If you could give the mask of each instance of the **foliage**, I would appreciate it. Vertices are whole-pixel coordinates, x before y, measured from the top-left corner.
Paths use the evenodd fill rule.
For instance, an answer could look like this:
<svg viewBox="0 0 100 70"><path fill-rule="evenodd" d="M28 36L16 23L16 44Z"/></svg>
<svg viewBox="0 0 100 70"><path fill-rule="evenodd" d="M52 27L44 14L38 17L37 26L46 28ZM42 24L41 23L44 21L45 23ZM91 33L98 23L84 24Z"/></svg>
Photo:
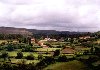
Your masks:
<svg viewBox="0 0 100 70"><path fill-rule="evenodd" d="M57 62L48 66L49 67L44 68L44 70L90 70L86 65L79 61L75 60L74 61L64 62Z"/></svg>
<svg viewBox="0 0 100 70"><path fill-rule="evenodd" d="M23 53L22 52L18 52L16 57L17 59L21 59L23 57Z"/></svg>
<svg viewBox="0 0 100 70"><path fill-rule="evenodd" d="M39 55L38 56L38 60L42 60L43 59L43 55L41 54Z"/></svg>
<svg viewBox="0 0 100 70"><path fill-rule="evenodd" d="M60 50L55 50L53 57L54 56L59 56L60 54Z"/></svg>
<svg viewBox="0 0 100 70"><path fill-rule="evenodd" d="M33 52L34 50L34 48L32 46L28 45L27 45L22 48L22 52Z"/></svg>
<svg viewBox="0 0 100 70"><path fill-rule="evenodd" d="M66 62L67 61L67 57L64 55L60 56L58 58L59 63L60 62Z"/></svg>
<svg viewBox="0 0 100 70"><path fill-rule="evenodd" d="M7 51L14 51L14 47L13 44L8 44L7 47Z"/></svg>
<svg viewBox="0 0 100 70"><path fill-rule="evenodd" d="M4 60L8 57L8 53L4 51L4 53L3 51L1 57L5 59Z"/></svg>
<svg viewBox="0 0 100 70"><path fill-rule="evenodd" d="M41 70L42 69L48 65L55 63L55 59L52 57L46 57L43 59L38 63L37 63L36 67Z"/></svg>
<svg viewBox="0 0 100 70"><path fill-rule="evenodd" d="M0 34L0 39L2 40L7 39L5 40L10 39L15 39L22 38L24 36L20 34Z"/></svg>
<svg viewBox="0 0 100 70"><path fill-rule="evenodd" d="M34 54L31 54L25 57L27 58L25 59L30 60L34 60L36 58L32 55Z"/></svg>

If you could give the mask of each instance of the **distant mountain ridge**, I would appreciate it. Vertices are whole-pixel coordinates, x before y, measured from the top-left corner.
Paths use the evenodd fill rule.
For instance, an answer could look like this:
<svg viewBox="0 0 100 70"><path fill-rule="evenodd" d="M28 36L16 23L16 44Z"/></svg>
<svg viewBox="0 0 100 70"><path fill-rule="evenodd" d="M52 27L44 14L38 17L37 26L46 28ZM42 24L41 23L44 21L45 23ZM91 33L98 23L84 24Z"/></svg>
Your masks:
<svg viewBox="0 0 100 70"><path fill-rule="evenodd" d="M53 34L77 34L86 33L88 32L74 32L66 31L62 31L50 30L40 30L32 29L28 29L28 31L32 32L34 34L44 34L48 35Z"/></svg>
<svg viewBox="0 0 100 70"><path fill-rule="evenodd" d="M75 32L63 31L49 30L41 30L31 29L21 28L7 27L0 27L0 35L1 33L4 34L19 34L26 35L39 34L43 34L47 35L54 34L76 34L87 33L85 32Z"/></svg>
<svg viewBox="0 0 100 70"><path fill-rule="evenodd" d="M28 31L28 30L24 28L20 28L8 27L0 27L0 34L18 34L27 35L31 35L32 33Z"/></svg>

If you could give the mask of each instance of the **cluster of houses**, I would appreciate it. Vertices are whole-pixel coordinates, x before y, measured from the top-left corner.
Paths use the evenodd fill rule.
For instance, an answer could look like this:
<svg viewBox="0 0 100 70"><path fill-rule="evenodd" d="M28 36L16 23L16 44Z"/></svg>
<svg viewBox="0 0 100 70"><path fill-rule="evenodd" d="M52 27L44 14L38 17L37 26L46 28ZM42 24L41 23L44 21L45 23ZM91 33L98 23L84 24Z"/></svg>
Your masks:
<svg viewBox="0 0 100 70"><path fill-rule="evenodd" d="M67 47L63 49L59 48L61 56L62 55L67 55L65 54L70 55L76 55L76 54L80 55L84 54L85 51L90 51L90 48L80 48L82 47L74 49L70 47ZM47 53L48 52L50 54L54 54L55 50L59 50L58 49L46 48L43 49L45 50L41 50L37 51L40 53L38 54L43 53ZM50 50L51 49L53 50Z"/></svg>
<svg viewBox="0 0 100 70"><path fill-rule="evenodd" d="M69 46L65 46L67 47L63 49L60 49L60 53L63 54L83 54L85 52L83 51L89 50L91 49L85 48L87 49L83 49L86 47L80 47L73 49L73 48ZM47 50L42 52L46 52L47 52L49 47L50 46L48 46L43 43L48 42L52 42L50 41L54 42L58 42L56 41L58 40L49 38L45 38L42 40L38 41L38 46L39 44L42 48L46 49L44 48L47 48ZM83 37L79 37L79 39L90 39L92 37L88 36L81 36ZM32 38L31 41L31 43L35 43L35 38ZM52 50L48 52L50 52L50 53L55 51L56 50ZM39 51L41 52L43 51ZM69 38L68 37L68 39L69 39ZM61 38L61 40L62 40L62 39Z"/></svg>
<svg viewBox="0 0 100 70"><path fill-rule="evenodd" d="M81 36L83 37L79 37L79 39L90 39L92 37L88 36Z"/></svg>

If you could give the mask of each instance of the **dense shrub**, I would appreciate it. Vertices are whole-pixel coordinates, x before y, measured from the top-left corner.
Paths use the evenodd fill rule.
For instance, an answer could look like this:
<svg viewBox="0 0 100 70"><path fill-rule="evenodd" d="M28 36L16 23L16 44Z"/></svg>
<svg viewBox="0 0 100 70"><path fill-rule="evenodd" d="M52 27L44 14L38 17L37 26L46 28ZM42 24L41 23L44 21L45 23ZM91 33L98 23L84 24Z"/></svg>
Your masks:
<svg viewBox="0 0 100 70"><path fill-rule="evenodd" d="M38 60L42 60L43 59L43 55L39 54L41 55L38 55Z"/></svg>
<svg viewBox="0 0 100 70"><path fill-rule="evenodd" d="M18 52L16 57L17 59L21 59L23 57L23 53L22 52Z"/></svg>
<svg viewBox="0 0 100 70"><path fill-rule="evenodd" d="M8 53L6 52L2 52L1 57L2 58L4 58L4 61L7 57L8 59Z"/></svg>
<svg viewBox="0 0 100 70"><path fill-rule="evenodd" d="M13 51L14 49L14 48L13 44L8 44L7 49L7 51Z"/></svg>
<svg viewBox="0 0 100 70"><path fill-rule="evenodd" d="M58 58L59 63L60 62L66 62L67 61L67 57L64 55L60 56Z"/></svg>
<svg viewBox="0 0 100 70"><path fill-rule="evenodd" d="M54 57L47 57L49 56L46 57L43 59L38 63L37 62L36 68L39 68L36 70L40 70L49 65L55 63L55 61Z"/></svg>
<svg viewBox="0 0 100 70"><path fill-rule="evenodd" d="M23 47L22 48L22 52L33 52L34 50L35 49L31 46L27 45Z"/></svg>
<svg viewBox="0 0 100 70"><path fill-rule="evenodd" d="M55 51L53 56L59 56L60 52L60 50L57 50Z"/></svg>
<svg viewBox="0 0 100 70"><path fill-rule="evenodd" d="M30 60L34 60L36 58L31 54L25 57L27 58L25 59Z"/></svg>

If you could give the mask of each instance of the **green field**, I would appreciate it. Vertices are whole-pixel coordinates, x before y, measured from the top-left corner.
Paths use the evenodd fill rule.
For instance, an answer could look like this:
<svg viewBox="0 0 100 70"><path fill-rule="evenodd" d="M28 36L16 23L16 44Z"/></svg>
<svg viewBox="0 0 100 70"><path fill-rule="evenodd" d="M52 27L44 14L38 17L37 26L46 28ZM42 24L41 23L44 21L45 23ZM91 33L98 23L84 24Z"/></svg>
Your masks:
<svg viewBox="0 0 100 70"><path fill-rule="evenodd" d="M58 62L54 64L50 65L43 70L88 70L86 64L85 66L82 62L75 60L74 61L66 62Z"/></svg>
<svg viewBox="0 0 100 70"><path fill-rule="evenodd" d="M42 51L40 52L44 51L42 52L49 51L54 51L58 49L61 50L61 48L37 48L36 51Z"/></svg>
<svg viewBox="0 0 100 70"><path fill-rule="evenodd" d="M0 44L3 42L7 42L7 40L0 40Z"/></svg>
<svg viewBox="0 0 100 70"><path fill-rule="evenodd" d="M7 43L7 40L0 40L0 44L4 42ZM13 44L15 42L19 42L17 40L13 40Z"/></svg>
<svg viewBox="0 0 100 70"><path fill-rule="evenodd" d="M22 61L22 60L26 60L25 61L26 64L33 63L35 64L39 62L39 60L32 60L20 59L16 59L12 58L11 61L13 63L18 63Z"/></svg>
<svg viewBox="0 0 100 70"><path fill-rule="evenodd" d="M100 45L100 39L96 40L98 41L94 41L94 43L99 43Z"/></svg>
<svg viewBox="0 0 100 70"><path fill-rule="evenodd" d="M28 56L26 55L32 54L36 57L39 55L37 53L29 52L22 52L23 54L23 56ZM8 55L12 57L18 56L17 55L18 52L16 51L11 51L13 52L8 52Z"/></svg>

